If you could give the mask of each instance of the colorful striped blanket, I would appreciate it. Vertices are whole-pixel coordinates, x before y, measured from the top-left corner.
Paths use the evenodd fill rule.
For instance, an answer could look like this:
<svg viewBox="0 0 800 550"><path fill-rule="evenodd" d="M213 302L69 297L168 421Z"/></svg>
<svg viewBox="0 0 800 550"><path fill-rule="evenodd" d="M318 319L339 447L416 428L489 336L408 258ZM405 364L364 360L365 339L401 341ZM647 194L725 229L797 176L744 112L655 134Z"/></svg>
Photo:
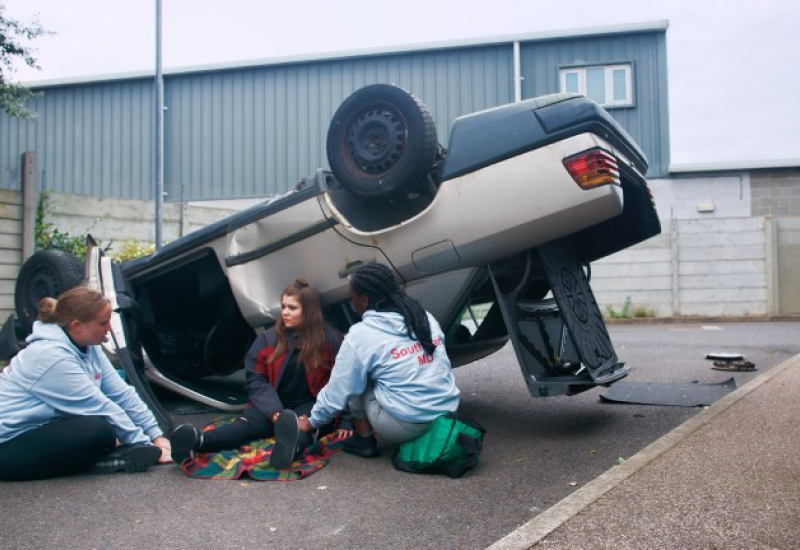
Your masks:
<svg viewBox="0 0 800 550"><path fill-rule="evenodd" d="M268 460L275 442L274 438L253 441L237 449L207 453L197 453L193 459L188 459L180 465L180 469L188 476L201 479L228 480L236 480L246 474L255 480L267 480L290 481L302 479L314 473L327 465L330 456L339 451L343 439L331 434L321 438L305 450L300 458L292 463L291 468L279 470L269 467ZM219 417L202 431L209 431L220 425L233 421L236 417Z"/></svg>

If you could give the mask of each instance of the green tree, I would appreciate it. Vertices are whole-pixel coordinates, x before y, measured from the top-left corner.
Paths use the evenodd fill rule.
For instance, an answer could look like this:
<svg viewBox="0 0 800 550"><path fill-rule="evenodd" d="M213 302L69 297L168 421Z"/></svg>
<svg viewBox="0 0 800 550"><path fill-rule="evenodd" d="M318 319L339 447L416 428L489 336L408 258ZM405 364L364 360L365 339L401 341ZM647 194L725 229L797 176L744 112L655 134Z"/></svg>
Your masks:
<svg viewBox="0 0 800 550"><path fill-rule="evenodd" d="M5 13L5 5L0 1L0 108L10 116L28 119L35 118L35 114L27 109L26 104L27 100L37 95L27 88L14 81L16 63L22 63L33 68L39 68L35 56L35 51L30 45L30 41L43 35L52 34L43 29L37 17L27 23L8 17Z"/></svg>

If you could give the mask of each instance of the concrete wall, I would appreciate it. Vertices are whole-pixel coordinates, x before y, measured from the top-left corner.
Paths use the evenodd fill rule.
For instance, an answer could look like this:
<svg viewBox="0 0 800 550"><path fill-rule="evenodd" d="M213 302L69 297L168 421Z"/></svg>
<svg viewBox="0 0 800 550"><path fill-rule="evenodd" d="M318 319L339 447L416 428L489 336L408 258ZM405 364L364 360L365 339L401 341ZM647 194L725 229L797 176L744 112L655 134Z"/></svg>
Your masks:
<svg viewBox="0 0 800 550"><path fill-rule="evenodd" d="M650 180L649 184L654 196L655 202L660 219L665 220L740 218L751 216L751 175L746 172L683 176Z"/></svg>
<svg viewBox="0 0 800 550"><path fill-rule="evenodd" d="M152 245L155 239L155 207L152 201L128 200L68 195L51 193L47 200L46 219L56 227L73 235L83 235L90 232L103 247L110 244L112 256L123 243L131 240ZM162 211L162 232L164 244L234 213L233 209L213 208L187 203L164 203Z"/></svg>
<svg viewBox="0 0 800 550"><path fill-rule="evenodd" d="M800 169L782 169L784 170L755 171L751 174L752 216L800 217Z"/></svg>

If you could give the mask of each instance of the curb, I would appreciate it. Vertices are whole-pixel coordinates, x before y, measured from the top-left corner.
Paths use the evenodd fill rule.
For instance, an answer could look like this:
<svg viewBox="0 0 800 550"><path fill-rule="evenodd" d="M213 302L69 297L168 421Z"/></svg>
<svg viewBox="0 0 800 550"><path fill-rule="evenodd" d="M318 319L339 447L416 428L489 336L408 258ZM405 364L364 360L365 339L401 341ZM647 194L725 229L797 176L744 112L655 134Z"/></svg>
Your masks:
<svg viewBox="0 0 800 550"><path fill-rule="evenodd" d="M727 395L646 447L620 465L615 466L510 533L487 548L487 550L526 550L531 548L552 532L595 502L626 479L675 446L741 399L745 397L763 384L794 366L800 367L800 353L757 377L738 389Z"/></svg>

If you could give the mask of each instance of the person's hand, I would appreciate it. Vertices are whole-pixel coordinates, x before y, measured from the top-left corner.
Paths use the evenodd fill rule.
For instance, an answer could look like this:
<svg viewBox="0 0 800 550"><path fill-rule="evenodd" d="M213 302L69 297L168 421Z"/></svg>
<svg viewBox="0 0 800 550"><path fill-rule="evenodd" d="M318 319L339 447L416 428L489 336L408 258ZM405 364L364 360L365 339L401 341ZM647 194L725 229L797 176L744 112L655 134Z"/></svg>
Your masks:
<svg viewBox="0 0 800 550"><path fill-rule="evenodd" d="M158 464L168 464L174 462L172 458L171 451L171 446L170 442L165 436L160 436L153 439L152 444L161 449L161 456L158 460Z"/></svg>
<svg viewBox="0 0 800 550"><path fill-rule="evenodd" d="M339 438L348 438L352 436L353 434L353 430L343 429L337 429L335 432L336 437Z"/></svg>
<svg viewBox="0 0 800 550"><path fill-rule="evenodd" d="M269 420L270 418L271 423L275 424L276 423L278 418L280 415L280 411L276 411L271 414Z"/></svg>
<svg viewBox="0 0 800 550"><path fill-rule="evenodd" d="M311 425L309 418L303 415L298 418L298 426L300 432L306 433L310 433L316 429Z"/></svg>

